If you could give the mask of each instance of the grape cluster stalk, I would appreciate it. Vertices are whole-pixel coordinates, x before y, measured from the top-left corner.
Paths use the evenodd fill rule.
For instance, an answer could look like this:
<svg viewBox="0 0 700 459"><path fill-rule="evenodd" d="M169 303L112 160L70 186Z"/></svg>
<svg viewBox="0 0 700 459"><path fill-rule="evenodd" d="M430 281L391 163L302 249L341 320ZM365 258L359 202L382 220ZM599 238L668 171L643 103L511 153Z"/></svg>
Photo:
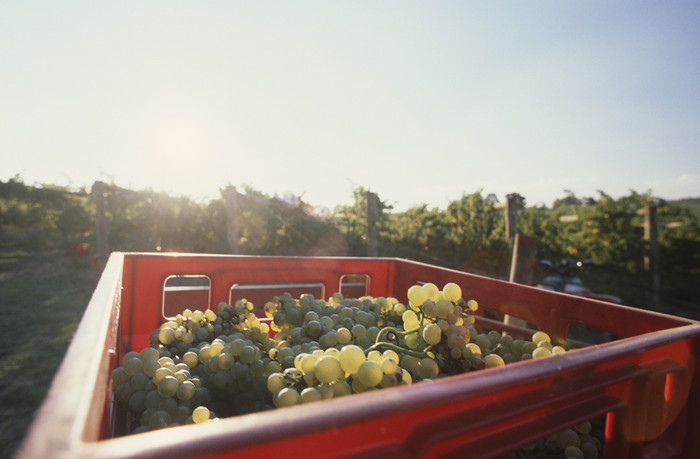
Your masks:
<svg viewBox="0 0 700 459"><path fill-rule="evenodd" d="M393 297L374 297L346 298L339 292L324 301L306 293L295 299L288 293L274 297L264 305L265 320L256 317L252 303L244 299L233 304L219 303L217 312L186 309L151 334L150 345L139 352L127 352L113 371L112 382L115 398L127 411L127 433L133 434L177 425L213 422L220 418L320 401L370 391L423 382L442 377L506 365L510 363L565 352L564 347L552 345L550 337L543 331L536 331L530 339L519 339L495 330L479 333L474 326L478 304L473 298L465 302L458 284L446 283L441 290L432 282L408 288L406 305Z"/></svg>

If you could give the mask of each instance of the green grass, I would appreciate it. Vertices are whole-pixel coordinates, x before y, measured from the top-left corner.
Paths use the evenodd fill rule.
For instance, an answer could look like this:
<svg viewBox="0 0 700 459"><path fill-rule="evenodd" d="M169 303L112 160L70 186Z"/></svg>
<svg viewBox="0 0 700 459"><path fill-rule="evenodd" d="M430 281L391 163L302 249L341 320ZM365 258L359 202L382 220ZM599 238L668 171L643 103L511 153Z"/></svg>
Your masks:
<svg viewBox="0 0 700 459"><path fill-rule="evenodd" d="M0 337L0 457L10 457L18 448L47 392L55 373L59 366L99 278L99 273L91 269L87 258L75 258L56 253L36 254L17 251L0 254L0 315L3 319L3 332Z"/></svg>

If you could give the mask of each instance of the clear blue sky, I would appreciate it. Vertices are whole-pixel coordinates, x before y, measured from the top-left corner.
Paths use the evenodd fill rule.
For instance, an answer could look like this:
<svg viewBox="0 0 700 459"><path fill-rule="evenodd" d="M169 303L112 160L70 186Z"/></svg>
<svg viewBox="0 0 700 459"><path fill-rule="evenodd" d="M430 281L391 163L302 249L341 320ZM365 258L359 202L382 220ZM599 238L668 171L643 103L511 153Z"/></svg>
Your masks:
<svg viewBox="0 0 700 459"><path fill-rule="evenodd" d="M20 175L25 182L88 187L97 179L136 189L148 188L199 199L216 198L221 187L248 185L267 194L295 193L314 205L330 208L351 202L354 187L368 187L399 210L418 204L443 208L451 201L480 190L504 200L506 193L519 192L530 204L550 204L571 189L576 195L597 197L597 189L619 198L634 190L666 199L700 196L700 1L279 1L254 2L114 1L0 1L0 180Z"/></svg>

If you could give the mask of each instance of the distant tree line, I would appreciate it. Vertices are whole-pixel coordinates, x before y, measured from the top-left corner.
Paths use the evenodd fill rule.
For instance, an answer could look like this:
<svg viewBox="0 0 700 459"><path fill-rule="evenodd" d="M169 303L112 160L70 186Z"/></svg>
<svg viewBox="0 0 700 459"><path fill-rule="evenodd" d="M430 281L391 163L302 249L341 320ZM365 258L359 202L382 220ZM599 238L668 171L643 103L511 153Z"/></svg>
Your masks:
<svg viewBox="0 0 700 459"><path fill-rule="evenodd" d="M359 188L354 191L352 204L319 213L308 203L295 196L270 196L248 187L236 192L236 205L232 208L222 189L222 197L205 203L149 190L133 191L110 185L102 191L110 251L178 251L208 253L233 253L247 254L367 256L367 189ZM399 257L500 277L507 277L512 248L505 229L505 213L493 195L485 196L478 190L452 201L443 209L421 205L397 213L384 201L378 200L376 220L378 256ZM517 194L517 232L538 237L538 257L555 260L566 257L585 258L633 273L641 271L645 248L640 210L653 199L650 195L633 192L617 200L603 192L596 198L578 198L570 192L551 206L526 206L525 198ZM5 182L0 181L0 249L43 250L77 242L95 243L95 200L90 189L73 190L54 185L30 186L17 176ZM697 270L700 266L700 222L690 202L681 206L656 199L660 220L659 243L664 272ZM235 241L231 241L231 220L235 221Z"/></svg>

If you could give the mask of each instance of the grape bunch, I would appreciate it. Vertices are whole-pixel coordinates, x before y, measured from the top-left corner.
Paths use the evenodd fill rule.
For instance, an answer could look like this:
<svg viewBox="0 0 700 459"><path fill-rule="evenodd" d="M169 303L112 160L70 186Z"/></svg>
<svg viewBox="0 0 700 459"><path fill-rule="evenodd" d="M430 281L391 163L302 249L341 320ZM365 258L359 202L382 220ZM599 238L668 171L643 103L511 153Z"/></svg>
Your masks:
<svg viewBox="0 0 700 459"><path fill-rule="evenodd" d="M151 345L139 352L131 351L122 356L121 365L113 370L112 383L116 400L127 409L127 430L132 433L188 423L200 423L217 418L213 407L224 416L243 414L271 408L265 386L267 375L282 370L281 365L266 356L277 344L269 337L269 326L257 318L252 312L254 304L239 300L235 305L220 304L216 314L212 310L200 311L185 310L150 335Z"/></svg>
<svg viewBox="0 0 700 459"><path fill-rule="evenodd" d="M373 297L347 298L336 292L325 301L306 293L295 299L288 293L271 298L263 307L267 320L256 317L253 303L240 299L232 305L220 303L217 311L186 310L154 331L150 337L150 346L138 352L126 352L112 376L115 399L127 411L127 432L135 433L182 424L210 422L224 417L321 401L353 394L411 384L466 372L501 366L511 362L536 358L564 351L543 332L535 332L529 340L517 339L496 330L478 332L474 325L478 303L472 299L465 301L457 283L446 283L441 290L435 284L427 283L408 288L406 305L393 297Z"/></svg>
<svg viewBox="0 0 700 459"><path fill-rule="evenodd" d="M577 459L592 459L600 457L603 450L604 427L602 418L591 421L587 421L566 429L510 453L500 457L499 459L544 459L548 458Z"/></svg>

